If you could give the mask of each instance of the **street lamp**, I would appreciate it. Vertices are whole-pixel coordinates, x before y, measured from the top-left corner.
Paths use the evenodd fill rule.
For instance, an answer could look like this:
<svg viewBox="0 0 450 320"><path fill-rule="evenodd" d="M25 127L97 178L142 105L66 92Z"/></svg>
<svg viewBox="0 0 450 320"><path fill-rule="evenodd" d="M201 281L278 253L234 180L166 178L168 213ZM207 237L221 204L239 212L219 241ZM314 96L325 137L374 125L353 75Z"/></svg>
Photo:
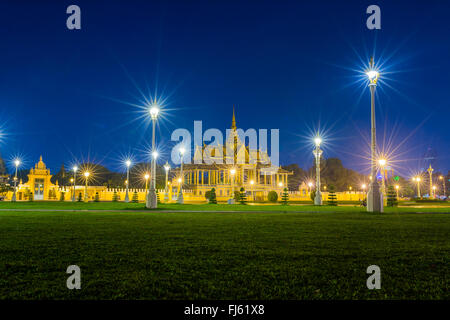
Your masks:
<svg viewBox="0 0 450 320"><path fill-rule="evenodd" d="M251 180L250 182L251 188L252 200L254 203L255 199L254 192L253 190L254 180Z"/></svg>
<svg viewBox="0 0 450 320"><path fill-rule="evenodd" d="M153 104L149 110L152 122L152 147L153 153L152 151L151 174L151 178L152 178L150 186L150 192L147 196L146 203L146 208L157 208L156 180L156 161L157 153L155 147L156 134L155 132L156 122L160 110L157 104Z"/></svg>
<svg viewBox="0 0 450 320"><path fill-rule="evenodd" d="M433 194L433 198L435 198L436 190L436 186L432 186Z"/></svg>
<svg viewBox="0 0 450 320"><path fill-rule="evenodd" d="M395 187L397 195L397 199L399 199L399 185L395 185Z"/></svg>
<svg viewBox="0 0 450 320"><path fill-rule="evenodd" d="M376 154L376 131L375 108L375 94L376 84L379 77L379 73L375 69L373 59L372 57L369 65L369 69L366 73L369 81L369 86L371 94L371 176L376 177L376 164L375 160ZM367 199L367 211L372 212L383 212L383 196L381 192L376 178L375 178L370 181L369 188Z"/></svg>
<svg viewBox="0 0 450 320"><path fill-rule="evenodd" d="M131 163L131 161L130 160L126 160L125 165L126 163L127 171L126 188L126 192L124 200L124 202L128 203L129 201L129 170Z"/></svg>
<svg viewBox="0 0 450 320"><path fill-rule="evenodd" d="M315 155L316 167L316 192L314 200L314 204L317 205L322 205L322 197L320 189L320 159L322 152L320 148L320 143L321 145L322 140L318 135L314 140L315 145L316 147L313 151L314 157Z"/></svg>
<svg viewBox="0 0 450 320"><path fill-rule="evenodd" d="M378 163L380 167L380 171L382 178L382 184L381 191L383 195L386 193L385 188L385 168L387 161L384 159L380 159L379 158Z"/></svg>
<svg viewBox="0 0 450 320"><path fill-rule="evenodd" d="M144 176L145 182L145 191L146 193L145 194L147 198L148 190L148 181L150 177L150 176L147 172Z"/></svg>
<svg viewBox="0 0 450 320"><path fill-rule="evenodd" d="M87 170L85 173L84 171L85 180L85 184L84 201L87 202L88 202L88 179L90 175L90 174Z"/></svg>
<svg viewBox="0 0 450 320"><path fill-rule="evenodd" d="M164 164L165 174L165 192L164 201L167 202L168 202L169 199L168 194L168 174L171 167L170 166L167 160L165 166Z"/></svg>
<svg viewBox="0 0 450 320"><path fill-rule="evenodd" d="M18 180L17 176L18 168L20 164L21 163L19 159L16 159L14 162L15 168L14 185L14 190L13 195L11 199L12 202L16 202L16 198L17 184L17 180Z"/></svg>
<svg viewBox="0 0 450 320"><path fill-rule="evenodd" d="M442 175L438 178L443 181L443 193L445 199L446 196L446 191L445 180L443 176Z"/></svg>
<svg viewBox="0 0 450 320"><path fill-rule="evenodd" d="M417 193L419 199L421 197L420 190L420 183L421 179L420 177L417 177L413 178L413 181L417 182Z"/></svg>
<svg viewBox="0 0 450 320"><path fill-rule="evenodd" d="M183 176L183 157L185 152L185 148L183 147L182 146L179 150L180 160L180 178L178 179L179 181L179 193L177 199L177 203L182 204L184 203L182 188Z"/></svg>
<svg viewBox="0 0 450 320"><path fill-rule="evenodd" d="M432 172L435 170L431 167L431 163L429 167L427 170L429 174L429 188L430 188L429 192L429 196L430 198L434 197L433 194L433 190L432 185L433 187L432 180Z"/></svg>
<svg viewBox="0 0 450 320"><path fill-rule="evenodd" d="M73 187L72 202L75 202L76 200L76 195L75 197L76 189L76 175L78 168L79 167L75 166L72 168L74 176L73 179Z"/></svg>
<svg viewBox="0 0 450 320"><path fill-rule="evenodd" d="M311 189L313 185L312 181L311 183L310 181L308 184L309 189L308 187L308 192L311 193Z"/></svg>
<svg viewBox="0 0 450 320"><path fill-rule="evenodd" d="M231 170L230 168L231 182L231 196L229 200L228 199L228 204L233 204L235 203L234 194L234 181L236 170L237 169L232 168Z"/></svg>

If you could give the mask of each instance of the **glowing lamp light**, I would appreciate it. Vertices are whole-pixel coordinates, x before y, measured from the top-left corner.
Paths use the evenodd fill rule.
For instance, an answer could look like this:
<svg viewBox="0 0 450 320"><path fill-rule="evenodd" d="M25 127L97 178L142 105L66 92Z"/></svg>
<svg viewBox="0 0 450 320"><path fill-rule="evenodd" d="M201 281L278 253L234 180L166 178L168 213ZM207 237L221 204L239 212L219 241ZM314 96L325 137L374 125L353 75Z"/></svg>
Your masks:
<svg viewBox="0 0 450 320"><path fill-rule="evenodd" d="M379 73L377 71L373 70L369 70L366 74L371 82L373 82L377 80L379 76Z"/></svg>
<svg viewBox="0 0 450 320"><path fill-rule="evenodd" d="M320 145L322 141L323 140L319 137L316 137L314 140L314 142L316 146L320 146Z"/></svg>
<svg viewBox="0 0 450 320"><path fill-rule="evenodd" d="M71 177L70 182L73 183L74 181L73 177L72 179Z"/></svg>
<svg viewBox="0 0 450 320"><path fill-rule="evenodd" d="M75 166L71 169L75 172L79 169L77 168L79 167Z"/></svg>
<svg viewBox="0 0 450 320"><path fill-rule="evenodd" d="M157 151L153 151L152 154L152 156L155 160L157 158L159 154L158 153Z"/></svg>
<svg viewBox="0 0 450 320"><path fill-rule="evenodd" d="M384 159L379 159L378 162L381 167L384 167L385 166L387 161Z"/></svg>
<svg viewBox="0 0 450 320"><path fill-rule="evenodd" d="M237 172L236 171L235 169L230 169L230 174L233 175Z"/></svg>
<svg viewBox="0 0 450 320"><path fill-rule="evenodd" d="M144 180L148 180L150 176L149 174L145 174L144 178L146 179Z"/></svg>
<svg viewBox="0 0 450 320"><path fill-rule="evenodd" d="M167 162L164 166L164 168L166 172L170 170L171 167L170 166Z"/></svg>
<svg viewBox="0 0 450 320"><path fill-rule="evenodd" d="M283 183L281 181L278 185L280 186L278 187L282 187L283 185Z"/></svg>
<svg viewBox="0 0 450 320"><path fill-rule="evenodd" d="M436 190L436 186L433 186L432 189L435 190Z"/></svg>
<svg viewBox="0 0 450 320"><path fill-rule="evenodd" d="M366 184L362 184L362 188L363 190L366 189Z"/></svg>
<svg viewBox="0 0 450 320"><path fill-rule="evenodd" d="M310 187L312 187L313 183L311 182L309 182L308 185Z"/></svg>
<svg viewBox="0 0 450 320"><path fill-rule="evenodd" d="M399 187L397 184L395 187L398 191Z"/></svg>
<svg viewBox="0 0 450 320"><path fill-rule="evenodd" d="M84 171L84 175L87 179L90 175L90 174L87 170L85 173Z"/></svg>
<svg viewBox="0 0 450 320"><path fill-rule="evenodd" d="M250 183L252 186L254 184L254 180L251 180Z"/></svg>
<svg viewBox="0 0 450 320"><path fill-rule="evenodd" d="M149 111L151 116L151 118L155 120L158 116L159 112L159 108L155 103L150 109Z"/></svg>
<svg viewBox="0 0 450 320"><path fill-rule="evenodd" d="M186 150L184 149L186 148L182 147L179 149L179 152L182 156L184 154Z"/></svg>
<svg viewBox="0 0 450 320"><path fill-rule="evenodd" d="M14 163L17 168L20 164L21 163L19 159L16 159L14 162Z"/></svg>
<svg viewBox="0 0 450 320"><path fill-rule="evenodd" d="M180 178L178 178L178 182L181 183L182 179Z"/></svg>

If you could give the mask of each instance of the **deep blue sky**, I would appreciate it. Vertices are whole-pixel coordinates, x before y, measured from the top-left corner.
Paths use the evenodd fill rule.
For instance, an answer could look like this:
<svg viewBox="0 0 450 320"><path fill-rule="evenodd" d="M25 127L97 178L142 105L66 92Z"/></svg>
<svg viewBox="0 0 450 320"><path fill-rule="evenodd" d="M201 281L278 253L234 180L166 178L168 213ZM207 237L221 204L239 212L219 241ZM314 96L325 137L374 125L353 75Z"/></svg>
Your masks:
<svg viewBox="0 0 450 320"><path fill-rule="evenodd" d="M167 118L159 126L159 141L167 142L175 128L193 129L193 120L203 120L203 127L225 129L230 127L232 106L236 106L237 123L240 128L279 128L281 136L281 164L298 163L303 167L310 166L312 159L310 136L317 127L326 130L325 157L340 157L346 166L366 172L368 161L363 158L369 150L367 140L370 128L369 89L354 82L365 61L374 53L376 61L387 67L386 84L379 84L377 101L378 139L391 149L405 141L394 153L396 170L406 175L428 166L424 154L434 154L436 170L448 170L450 155L449 131L450 45L449 1L232 1L56 1L2 1L0 5L1 68L0 77L0 125L4 135L0 144L0 152L6 160L20 154L29 168L37 161L40 153L53 171L63 163L69 164L75 159L91 159L117 170L119 158L131 152L137 160L142 159L151 134L150 127L138 108L127 103L140 104L140 89L146 94L156 92L164 98ZM82 29L74 32L66 28L66 7L71 4L80 5L82 13ZM382 29L375 31L366 29L366 9L371 3L381 6Z"/></svg>

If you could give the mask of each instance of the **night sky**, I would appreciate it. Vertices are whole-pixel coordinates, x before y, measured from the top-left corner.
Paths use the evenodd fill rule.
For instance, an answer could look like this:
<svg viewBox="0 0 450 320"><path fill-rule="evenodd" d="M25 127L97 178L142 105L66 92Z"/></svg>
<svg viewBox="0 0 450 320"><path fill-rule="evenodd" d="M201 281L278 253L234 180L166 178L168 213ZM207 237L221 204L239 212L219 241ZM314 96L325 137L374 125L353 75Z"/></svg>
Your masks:
<svg viewBox="0 0 450 320"><path fill-rule="evenodd" d="M370 103L369 89L358 80L371 54L387 73L377 89L377 116L378 142L391 156L394 169L406 176L429 166L429 156L437 172L449 170L450 66L450 1L246 1L242 0L194 1L15 1L0 2L1 67L0 76L0 152L7 162L20 155L28 169L42 156L53 173L62 165L84 160L98 162L116 171L121 168L120 160L131 153L136 161L145 160L151 137L150 121L141 108L143 97L155 96L163 101L164 113L158 128L158 142L163 154L160 161L166 162L171 147L170 134L177 128L193 129L193 120L203 120L203 129L216 128L224 130L230 127L233 104L236 109L237 124L239 128L280 129L280 160L282 164L298 163L302 168L312 165L312 136L319 127L324 135L324 157L340 157L346 166L367 174L369 166ZM66 7L72 4L81 6L82 30L66 29ZM367 30L366 7L375 3L381 7L381 30Z"/></svg>

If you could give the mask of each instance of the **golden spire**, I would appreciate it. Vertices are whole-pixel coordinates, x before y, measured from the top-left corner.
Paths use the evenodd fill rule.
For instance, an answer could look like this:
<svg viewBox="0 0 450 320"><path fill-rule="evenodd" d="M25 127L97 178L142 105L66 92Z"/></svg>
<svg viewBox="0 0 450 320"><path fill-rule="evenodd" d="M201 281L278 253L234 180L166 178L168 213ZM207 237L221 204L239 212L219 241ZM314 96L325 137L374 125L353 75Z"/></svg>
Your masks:
<svg viewBox="0 0 450 320"><path fill-rule="evenodd" d="M231 129L234 130L236 130L236 126L235 113L235 108L233 104L233 109L232 124Z"/></svg>

